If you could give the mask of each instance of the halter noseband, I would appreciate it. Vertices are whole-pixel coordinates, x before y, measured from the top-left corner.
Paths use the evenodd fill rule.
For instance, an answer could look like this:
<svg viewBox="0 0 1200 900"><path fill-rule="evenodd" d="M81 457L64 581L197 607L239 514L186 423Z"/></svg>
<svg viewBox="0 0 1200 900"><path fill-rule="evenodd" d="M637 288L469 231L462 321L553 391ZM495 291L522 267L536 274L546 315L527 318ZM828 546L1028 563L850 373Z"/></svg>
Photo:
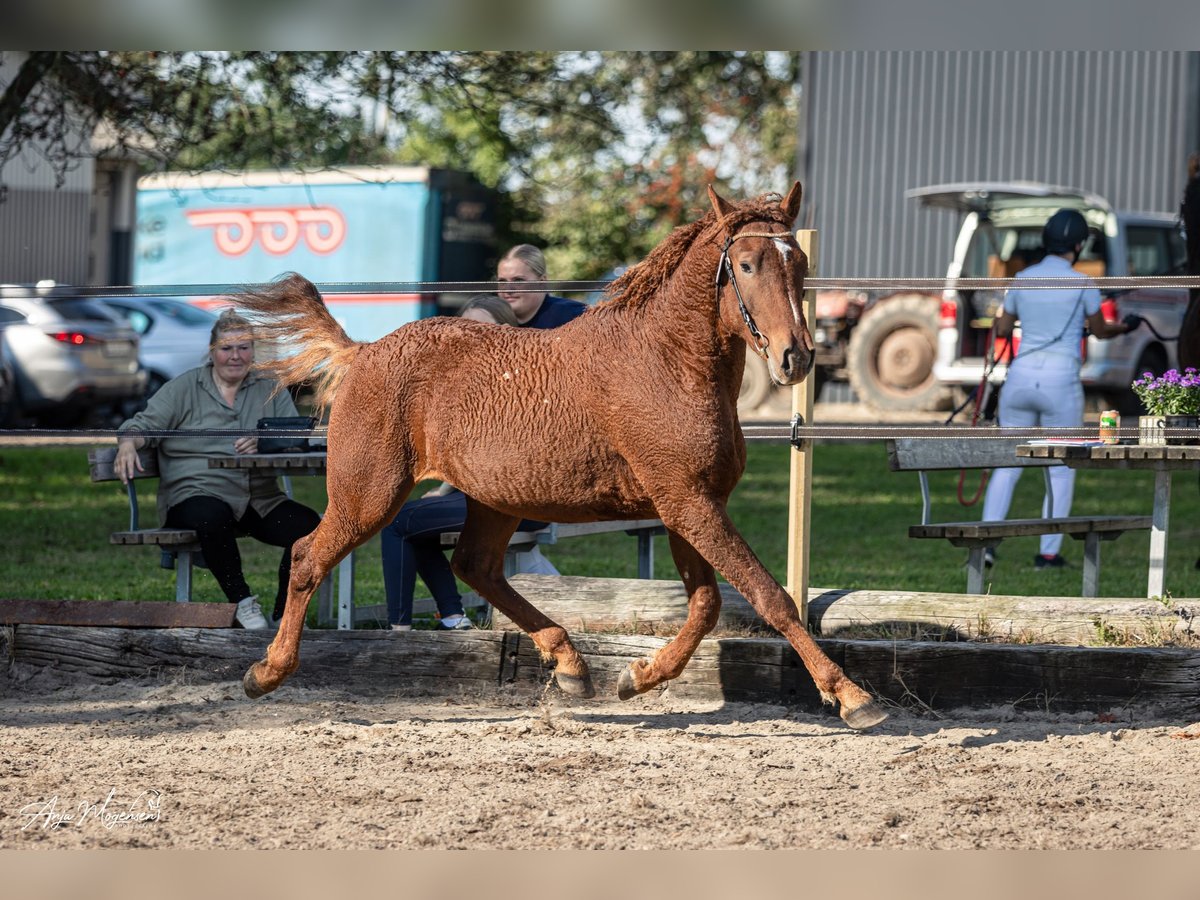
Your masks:
<svg viewBox="0 0 1200 900"><path fill-rule="evenodd" d="M755 237L776 240L795 240L790 232L742 232L732 236L727 236L722 249L715 280L716 297L719 303L723 274L727 273L734 290L742 318L753 340L752 347L761 358L767 359L768 338L761 334L743 300L728 253L730 248L734 242L743 238Z"/></svg>

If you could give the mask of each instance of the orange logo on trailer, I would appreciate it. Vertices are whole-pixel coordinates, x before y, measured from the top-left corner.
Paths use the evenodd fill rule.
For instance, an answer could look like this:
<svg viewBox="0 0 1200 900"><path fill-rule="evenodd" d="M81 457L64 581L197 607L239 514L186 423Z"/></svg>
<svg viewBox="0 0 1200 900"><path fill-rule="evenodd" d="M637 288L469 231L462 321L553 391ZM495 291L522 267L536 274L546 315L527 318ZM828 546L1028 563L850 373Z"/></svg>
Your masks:
<svg viewBox="0 0 1200 900"><path fill-rule="evenodd" d="M185 214L190 224L197 228L211 227L217 249L226 256L239 256L247 252L257 241L267 253L280 256L290 253L302 239L312 252L323 255L334 252L345 239L347 228L344 216L336 208L303 206L242 209L215 209L190 211Z"/></svg>

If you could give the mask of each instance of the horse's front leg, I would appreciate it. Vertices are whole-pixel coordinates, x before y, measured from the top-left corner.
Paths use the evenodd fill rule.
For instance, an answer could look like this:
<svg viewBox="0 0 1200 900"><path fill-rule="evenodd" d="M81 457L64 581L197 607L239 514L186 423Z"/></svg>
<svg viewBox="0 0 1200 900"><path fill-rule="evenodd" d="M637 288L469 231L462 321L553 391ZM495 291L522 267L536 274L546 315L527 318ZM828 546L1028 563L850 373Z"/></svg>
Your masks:
<svg viewBox="0 0 1200 900"><path fill-rule="evenodd" d="M839 702L841 718L852 728L861 729L872 727L887 718L887 714L871 696L847 677L840 667L821 650L809 634L792 599L761 563L731 522L723 503L694 493L685 500L655 501L660 517L668 528L676 531L710 562L747 600L764 620L783 635L797 652L826 703Z"/></svg>
<svg viewBox="0 0 1200 900"><path fill-rule="evenodd" d="M680 675L702 640L716 626L721 606L721 598L713 567L685 540L672 530L668 534L673 559L688 593L688 614L686 622L671 642L661 648L651 657L635 660L621 675L618 682L618 696L624 700L649 690Z"/></svg>
<svg viewBox="0 0 1200 900"><path fill-rule="evenodd" d="M508 542L520 522L518 518L500 513L468 497L466 522L451 560L452 567L458 575L530 636L544 661L554 661L554 679L565 694L588 699L595 693L587 664L570 640L566 630L539 611L510 585L504 575L503 568Z"/></svg>

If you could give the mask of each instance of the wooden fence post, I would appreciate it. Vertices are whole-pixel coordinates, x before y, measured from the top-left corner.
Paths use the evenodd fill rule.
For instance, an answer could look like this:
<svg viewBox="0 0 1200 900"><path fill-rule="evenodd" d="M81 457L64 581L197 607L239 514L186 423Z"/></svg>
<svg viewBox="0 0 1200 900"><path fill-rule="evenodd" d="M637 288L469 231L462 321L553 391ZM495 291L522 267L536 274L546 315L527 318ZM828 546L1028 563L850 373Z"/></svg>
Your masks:
<svg viewBox="0 0 1200 900"><path fill-rule="evenodd" d="M790 484L788 533L787 589L798 609L802 623L807 621L812 471L812 443L792 452L790 459ZM815 367L814 372L792 390L792 413L801 415L805 424L811 424L815 399ZM817 275L818 239L817 230L800 228L796 233L798 244L808 258L808 277ZM803 300L803 314L811 329L815 318L815 291L805 290Z"/></svg>

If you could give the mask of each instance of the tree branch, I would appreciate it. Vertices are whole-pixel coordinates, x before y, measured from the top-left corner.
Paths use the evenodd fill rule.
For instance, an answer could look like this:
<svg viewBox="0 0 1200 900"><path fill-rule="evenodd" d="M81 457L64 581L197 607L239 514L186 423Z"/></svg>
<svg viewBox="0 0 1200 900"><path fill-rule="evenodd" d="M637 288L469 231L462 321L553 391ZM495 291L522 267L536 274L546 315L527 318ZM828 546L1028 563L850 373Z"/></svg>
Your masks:
<svg viewBox="0 0 1200 900"><path fill-rule="evenodd" d="M59 51L35 51L30 53L15 77L0 97L0 136L3 136L13 122L17 119L29 96L42 81L61 55Z"/></svg>

